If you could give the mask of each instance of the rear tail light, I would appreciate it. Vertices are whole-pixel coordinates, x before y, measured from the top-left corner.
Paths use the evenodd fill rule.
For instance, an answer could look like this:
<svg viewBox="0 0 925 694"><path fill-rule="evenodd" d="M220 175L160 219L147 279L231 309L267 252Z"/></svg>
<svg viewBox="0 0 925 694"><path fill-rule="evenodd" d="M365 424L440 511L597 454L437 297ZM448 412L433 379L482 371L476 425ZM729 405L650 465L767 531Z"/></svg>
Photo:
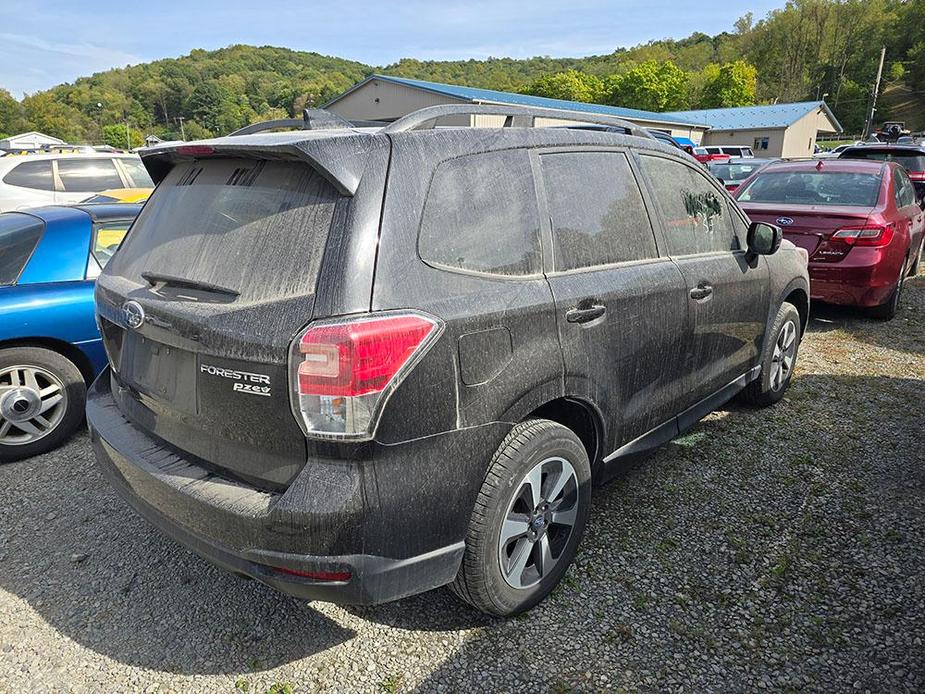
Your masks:
<svg viewBox="0 0 925 694"><path fill-rule="evenodd" d="M365 440L373 437L383 406L393 391L438 338L444 326L438 320L417 312L391 312L313 323L294 341L290 357L290 371L293 411L306 435L321 438Z"/></svg>
<svg viewBox="0 0 925 694"><path fill-rule="evenodd" d="M178 154L196 157L203 156L208 156L214 154L215 151L213 147L206 145L181 145L176 150Z"/></svg>
<svg viewBox="0 0 925 694"><path fill-rule="evenodd" d="M883 246L889 244L893 236L893 226L890 224L881 226L877 225L847 226L839 228L831 237L840 241L849 246Z"/></svg>
<svg viewBox="0 0 925 694"><path fill-rule="evenodd" d="M925 171L909 171L908 175L911 180L918 182L925 182Z"/></svg>

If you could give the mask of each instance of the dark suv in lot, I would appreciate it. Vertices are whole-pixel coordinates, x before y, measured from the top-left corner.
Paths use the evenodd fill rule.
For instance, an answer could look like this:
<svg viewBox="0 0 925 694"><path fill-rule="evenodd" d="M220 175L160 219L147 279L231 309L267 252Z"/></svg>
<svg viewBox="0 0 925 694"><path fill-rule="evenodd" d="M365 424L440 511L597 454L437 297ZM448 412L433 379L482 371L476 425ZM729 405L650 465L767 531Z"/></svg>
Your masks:
<svg viewBox="0 0 925 694"><path fill-rule="evenodd" d="M552 591L573 558L588 517L593 482L603 481L629 457L665 443L737 393L760 406L780 400L789 383L808 312L807 257L769 224L750 224L720 185L694 160L622 120L586 118L625 132L533 127L535 117L582 118L581 114L482 106L442 106L418 111L383 128L334 127L318 118L319 129L242 135L149 150L142 158L159 186L97 284L98 319L111 365L88 394L88 417L98 462L117 491L151 523L212 562L298 597L373 604L446 585L478 609L503 616L528 609ZM495 117L499 127L465 127L471 118ZM442 117L464 127L426 127Z"/></svg>

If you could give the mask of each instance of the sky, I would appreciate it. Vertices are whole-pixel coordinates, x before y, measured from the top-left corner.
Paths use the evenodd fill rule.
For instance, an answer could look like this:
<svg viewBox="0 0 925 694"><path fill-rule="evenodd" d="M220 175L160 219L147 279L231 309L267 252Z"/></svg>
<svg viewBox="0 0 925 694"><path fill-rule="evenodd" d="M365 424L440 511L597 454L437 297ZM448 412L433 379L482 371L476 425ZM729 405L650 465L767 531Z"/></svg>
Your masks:
<svg viewBox="0 0 925 694"><path fill-rule="evenodd" d="M327 2L260 0L160 0L156 3L106 2L99 0L0 0L0 55L0 85L18 97L111 68L186 54L194 48L214 49L238 43L279 46L337 56L381 67L405 57L433 60L547 55L559 58L600 54L660 38L682 38L698 30L711 35L732 30L736 18L750 11L758 20L785 0L752 0L748 4L727 0L701 0L692 3L675 0L573 0L569 2L542 0L521 3L481 0L464 3L440 0L402 2L350 0Z"/></svg>

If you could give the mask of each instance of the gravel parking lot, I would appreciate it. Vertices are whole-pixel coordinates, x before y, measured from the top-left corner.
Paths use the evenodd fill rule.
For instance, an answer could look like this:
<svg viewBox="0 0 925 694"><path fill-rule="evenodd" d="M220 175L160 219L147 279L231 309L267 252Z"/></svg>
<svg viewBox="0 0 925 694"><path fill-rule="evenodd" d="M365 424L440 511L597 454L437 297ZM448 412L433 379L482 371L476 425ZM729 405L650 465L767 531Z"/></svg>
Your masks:
<svg viewBox="0 0 925 694"><path fill-rule="evenodd" d="M817 306L789 397L774 409L758 411L733 406L713 414L689 434L642 461L599 492L578 561L552 598L526 616L505 622L479 616L442 590L389 605L363 609L301 603L219 571L156 533L115 497L94 467L86 433L51 455L0 467L0 691L369 691L612 691L797 690L922 691L925 687L925 443L922 438L925 373L925 276L909 281L901 313L890 323L873 322L848 311Z"/></svg>

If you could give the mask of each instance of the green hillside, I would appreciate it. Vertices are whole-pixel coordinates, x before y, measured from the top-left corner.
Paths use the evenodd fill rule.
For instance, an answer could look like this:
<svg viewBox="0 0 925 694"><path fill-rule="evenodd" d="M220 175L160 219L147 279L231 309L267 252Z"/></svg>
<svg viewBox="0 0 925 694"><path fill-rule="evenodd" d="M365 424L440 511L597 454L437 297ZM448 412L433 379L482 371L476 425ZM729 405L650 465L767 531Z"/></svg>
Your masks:
<svg viewBox="0 0 925 694"><path fill-rule="evenodd" d="M893 110L914 129L925 128L925 117L921 108L925 80L925 0L794 0L757 21L749 12L737 21L734 32L710 36L699 32L680 40L667 39L590 57L425 61L407 58L391 65L377 67L339 58L275 47L237 45L214 51L195 50L185 56L107 71L16 100L0 88L0 135L35 129L73 141L124 140L127 119L136 143L147 132L170 138L179 137L181 120L187 139L225 133L251 122L297 114L306 106L320 105L359 80L375 72L422 79L657 110L727 106L814 99L824 95L849 133L861 130L881 45L887 48L884 91L877 120L891 119Z"/></svg>

